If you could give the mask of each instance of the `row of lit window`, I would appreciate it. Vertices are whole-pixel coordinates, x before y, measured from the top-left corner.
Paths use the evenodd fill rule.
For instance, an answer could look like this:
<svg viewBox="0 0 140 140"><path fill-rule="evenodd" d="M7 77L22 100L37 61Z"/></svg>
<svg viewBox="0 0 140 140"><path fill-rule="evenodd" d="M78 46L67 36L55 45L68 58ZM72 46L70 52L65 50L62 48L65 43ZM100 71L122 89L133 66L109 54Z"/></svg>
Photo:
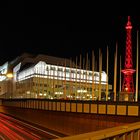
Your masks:
<svg viewBox="0 0 140 140"><path fill-rule="evenodd" d="M49 69L48 65L46 69L48 72L49 70L58 71L64 72L68 73L75 73L79 74L88 75L92 76L92 72L84 71L83 72L78 70L75 70L71 69L71 70L66 68L65 70L64 68L64 71L63 70L63 68L57 68L56 70L56 67L50 67L50 69ZM98 73L94 73L94 76L99 76L99 74Z"/></svg>

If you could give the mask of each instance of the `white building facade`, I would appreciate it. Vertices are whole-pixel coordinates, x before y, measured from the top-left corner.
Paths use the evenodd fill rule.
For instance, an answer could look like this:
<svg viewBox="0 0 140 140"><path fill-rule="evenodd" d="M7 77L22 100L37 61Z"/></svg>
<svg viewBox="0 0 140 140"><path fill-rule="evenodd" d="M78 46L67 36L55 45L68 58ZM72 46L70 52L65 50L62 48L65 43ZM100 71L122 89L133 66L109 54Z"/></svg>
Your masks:
<svg viewBox="0 0 140 140"><path fill-rule="evenodd" d="M59 65L58 61L63 61L56 58L51 57L47 56L42 55L35 57L31 58L23 57L22 61L17 61L16 65L14 65L12 69L13 73L13 77L14 78L10 79L11 83L11 93L10 91L6 91L6 86L5 81L10 81L5 78L1 76L0 78L1 82L1 95L2 97L13 98L38 98L59 99L66 99L87 100L97 100L99 95L99 84L101 87L101 93L105 93L106 89L107 81L107 76L105 72L103 70L101 73L94 71L81 69L76 66L69 64L68 66L68 63L72 63L71 62L67 60L67 63L63 63L63 65ZM5 74L8 70L8 66L6 67L7 62L5 65L1 66L0 70L2 74L2 72L5 66ZM109 89L113 89L111 85L109 85ZM64 58L63 60L65 62ZM51 63L52 60L52 65Z"/></svg>

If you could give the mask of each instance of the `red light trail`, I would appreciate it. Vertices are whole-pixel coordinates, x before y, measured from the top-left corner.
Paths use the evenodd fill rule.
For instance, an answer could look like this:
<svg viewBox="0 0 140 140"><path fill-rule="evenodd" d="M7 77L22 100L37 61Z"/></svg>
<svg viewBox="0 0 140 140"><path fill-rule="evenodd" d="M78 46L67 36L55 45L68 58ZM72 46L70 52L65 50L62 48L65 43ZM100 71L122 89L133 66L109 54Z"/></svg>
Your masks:
<svg viewBox="0 0 140 140"><path fill-rule="evenodd" d="M52 139L57 138L57 136L53 134L52 135L48 132L44 132L44 130L40 131L42 130L36 128L21 121L15 119L9 116L7 116L3 114L0 113L0 139L3 140L39 140L43 139L47 140L48 139Z"/></svg>

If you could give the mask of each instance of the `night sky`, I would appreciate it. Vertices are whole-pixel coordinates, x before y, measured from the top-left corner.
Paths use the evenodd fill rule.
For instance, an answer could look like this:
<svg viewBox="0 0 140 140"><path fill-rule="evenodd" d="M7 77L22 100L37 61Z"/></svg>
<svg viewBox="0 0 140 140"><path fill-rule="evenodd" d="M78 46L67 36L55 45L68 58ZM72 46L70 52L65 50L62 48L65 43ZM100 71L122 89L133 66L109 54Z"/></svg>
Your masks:
<svg viewBox="0 0 140 140"><path fill-rule="evenodd" d="M7 61L11 60L25 52L36 54L44 54L61 57L70 58L74 59L81 54L84 58L88 52L90 57L92 50L95 52L96 60L98 60L98 56L99 48L101 48L103 53L103 63L105 63L106 47L109 46L109 53L110 57L109 61L110 67L109 69L110 73L110 77L112 77L113 67L113 60L116 41L118 44L118 53L119 51L118 58L120 54L124 57L126 33L125 31L125 27L127 20L127 16L107 16L109 15L103 16L93 15L92 20L84 22L84 20L78 23L74 21L70 21L63 24L59 24L58 18L52 16L53 22L50 18L50 14L48 11L44 14L40 13L41 8L35 7L30 8L30 5L25 5L25 3L14 4L13 2L8 2L6 6L0 9L2 14L0 26L0 46L1 50L0 51L0 65ZM133 53L133 57L135 56L136 42L136 30L139 30L140 25L140 16L131 16L132 26L133 26L132 35ZM103 65L103 70L105 70L104 67Z"/></svg>

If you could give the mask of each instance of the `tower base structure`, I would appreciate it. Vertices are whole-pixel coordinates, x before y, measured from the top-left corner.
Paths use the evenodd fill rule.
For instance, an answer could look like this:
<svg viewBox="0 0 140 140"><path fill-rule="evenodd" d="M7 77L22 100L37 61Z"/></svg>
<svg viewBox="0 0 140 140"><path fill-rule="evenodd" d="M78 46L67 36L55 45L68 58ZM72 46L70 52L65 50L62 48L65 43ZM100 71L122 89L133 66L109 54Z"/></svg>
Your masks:
<svg viewBox="0 0 140 140"><path fill-rule="evenodd" d="M120 92L119 97L119 101L127 101L134 102L134 98L135 100L134 96L135 98L134 93L134 92Z"/></svg>

